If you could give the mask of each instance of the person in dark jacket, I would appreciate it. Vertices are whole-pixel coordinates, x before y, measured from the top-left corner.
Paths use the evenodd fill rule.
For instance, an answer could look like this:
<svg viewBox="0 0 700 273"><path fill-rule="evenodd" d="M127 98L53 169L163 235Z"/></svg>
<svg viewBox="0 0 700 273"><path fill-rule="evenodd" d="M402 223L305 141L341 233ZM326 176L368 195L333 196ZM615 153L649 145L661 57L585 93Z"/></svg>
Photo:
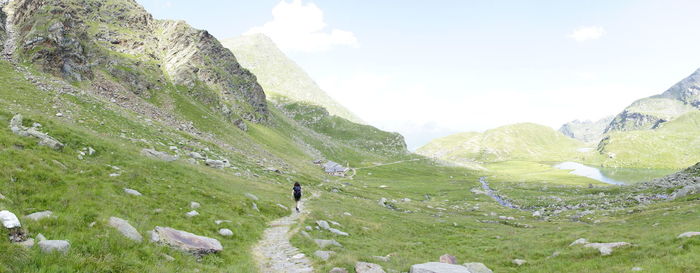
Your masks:
<svg viewBox="0 0 700 273"><path fill-rule="evenodd" d="M299 205L298 205L301 198L302 192L302 190L299 182L295 182L293 189L293 194L295 201L296 211L299 212Z"/></svg>

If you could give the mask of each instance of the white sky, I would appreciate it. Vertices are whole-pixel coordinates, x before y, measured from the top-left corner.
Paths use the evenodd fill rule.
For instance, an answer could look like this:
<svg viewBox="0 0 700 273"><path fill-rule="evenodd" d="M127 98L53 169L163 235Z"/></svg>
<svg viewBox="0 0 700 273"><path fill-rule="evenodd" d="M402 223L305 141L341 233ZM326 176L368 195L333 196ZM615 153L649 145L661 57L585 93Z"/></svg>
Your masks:
<svg viewBox="0 0 700 273"><path fill-rule="evenodd" d="M682 0L658 1L647 0L595 1L447 1L341 1L263 0L254 2L238 0L225 2L204 0L195 4L186 0L139 0L159 18L185 19L196 27L207 29L221 39L246 33L261 32L267 34L294 60L299 64L331 95L370 124L389 131L398 131L406 137L409 147L414 149L434 138L461 131L478 131L519 122L534 122L557 128L563 123L575 119L597 119L618 113L636 99L660 93L700 67L700 15L700 1Z"/></svg>

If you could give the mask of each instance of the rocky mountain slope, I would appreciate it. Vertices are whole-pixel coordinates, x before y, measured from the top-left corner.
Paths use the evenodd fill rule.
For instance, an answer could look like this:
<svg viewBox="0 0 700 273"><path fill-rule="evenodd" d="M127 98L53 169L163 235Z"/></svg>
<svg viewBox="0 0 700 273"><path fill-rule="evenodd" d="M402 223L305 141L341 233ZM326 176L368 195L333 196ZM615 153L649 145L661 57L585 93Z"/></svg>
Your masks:
<svg viewBox="0 0 700 273"><path fill-rule="evenodd" d="M476 163L493 162L513 160L556 161L574 157L578 154L577 149L584 146L582 142L568 137L546 126L529 123L524 123L500 127L480 133L472 132L460 133L437 139L418 149L417 153L426 156L466 165Z"/></svg>
<svg viewBox="0 0 700 273"><path fill-rule="evenodd" d="M662 124L673 120L686 113L700 109L700 68L692 74L667 90L662 94L638 100L617 115L605 130L607 132L652 129L658 128Z"/></svg>
<svg viewBox="0 0 700 273"><path fill-rule="evenodd" d="M274 102L284 104L288 99L294 102L300 102L313 104L326 108L331 115L335 115L356 123L363 123L362 120L341 104L332 98L315 83L313 79L294 62L285 55L274 43L271 39L263 34L254 34L221 40L221 43L235 54L242 66L251 71L258 77L258 81ZM280 96L285 98L276 98Z"/></svg>
<svg viewBox="0 0 700 273"><path fill-rule="evenodd" d="M609 116L594 122L589 120L583 121L575 120L562 125L558 131L569 137L588 143L595 142L599 142L602 138L606 128L614 118L613 116Z"/></svg>

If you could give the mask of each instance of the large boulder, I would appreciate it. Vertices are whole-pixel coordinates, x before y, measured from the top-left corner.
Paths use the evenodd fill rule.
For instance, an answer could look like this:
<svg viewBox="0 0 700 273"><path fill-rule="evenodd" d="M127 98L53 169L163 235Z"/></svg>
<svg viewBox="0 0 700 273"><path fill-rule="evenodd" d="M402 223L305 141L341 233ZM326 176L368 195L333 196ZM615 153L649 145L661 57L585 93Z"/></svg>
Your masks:
<svg viewBox="0 0 700 273"><path fill-rule="evenodd" d="M129 239L140 243L143 239L139 232L135 228L129 224L127 220L115 217L110 217L109 221L109 225L113 227L119 231L123 235Z"/></svg>
<svg viewBox="0 0 700 273"><path fill-rule="evenodd" d="M57 252L65 253L69 250L70 246L70 242L63 240L41 240L38 244L42 251L42 252L46 253Z"/></svg>
<svg viewBox="0 0 700 273"><path fill-rule="evenodd" d="M355 266L355 269L356 273L386 273L382 268L380 265L370 263L362 262L357 262Z"/></svg>
<svg viewBox="0 0 700 273"><path fill-rule="evenodd" d="M53 211L43 211L41 212L36 212L25 216L25 217L35 221L38 221L42 219L51 217L53 213L51 212Z"/></svg>
<svg viewBox="0 0 700 273"><path fill-rule="evenodd" d="M462 265L468 269L470 273L493 273L493 271L491 270L482 263L466 263Z"/></svg>
<svg viewBox="0 0 700 273"><path fill-rule="evenodd" d="M9 211L5 210L1 211L0 212L0 220L5 228L12 229L21 227L21 224L19 220L15 214Z"/></svg>
<svg viewBox="0 0 700 273"><path fill-rule="evenodd" d="M187 232L178 230L168 227L162 227L156 226L151 235L152 240L172 247L179 250L197 255L201 255L223 251L223 247L219 241L215 239L197 235Z"/></svg>
<svg viewBox="0 0 700 273"><path fill-rule="evenodd" d="M157 159L168 162L174 161L178 159L178 157L169 154L164 152L160 152L153 149L143 149L141 152L142 155L145 156Z"/></svg>
<svg viewBox="0 0 700 273"><path fill-rule="evenodd" d="M434 262L430 262L428 263L412 265L410 269L410 273L472 273L465 267L460 265L444 263Z"/></svg>

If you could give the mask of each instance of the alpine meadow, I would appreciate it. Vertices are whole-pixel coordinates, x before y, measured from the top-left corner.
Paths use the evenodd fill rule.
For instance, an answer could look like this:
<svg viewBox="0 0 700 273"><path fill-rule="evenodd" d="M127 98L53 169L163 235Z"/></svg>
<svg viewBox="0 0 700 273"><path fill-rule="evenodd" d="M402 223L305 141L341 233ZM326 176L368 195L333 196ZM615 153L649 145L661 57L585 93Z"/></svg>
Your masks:
<svg viewBox="0 0 700 273"><path fill-rule="evenodd" d="M367 1L283 0L256 1L114 0L0 0L0 231L0 272L157 272L326 273L659 272L700 272L700 68L697 50L699 19L688 15L700 5L681 1L596 2L584 9L581 3L454 1L392 3ZM628 18L647 18L655 27Z"/></svg>

